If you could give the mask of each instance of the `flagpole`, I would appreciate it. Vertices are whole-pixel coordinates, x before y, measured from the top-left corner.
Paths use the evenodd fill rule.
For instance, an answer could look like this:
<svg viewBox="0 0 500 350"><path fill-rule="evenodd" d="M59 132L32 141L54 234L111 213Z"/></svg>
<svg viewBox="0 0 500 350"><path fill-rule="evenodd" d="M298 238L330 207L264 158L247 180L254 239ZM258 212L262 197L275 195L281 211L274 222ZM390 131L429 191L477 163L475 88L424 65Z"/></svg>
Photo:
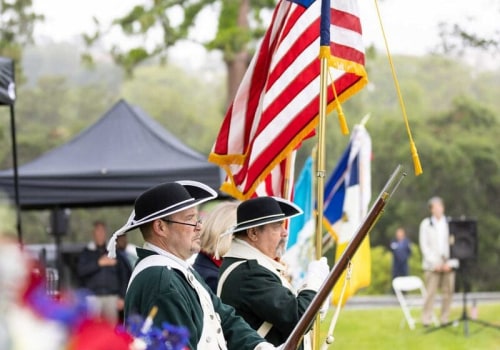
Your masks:
<svg viewBox="0 0 500 350"><path fill-rule="evenodd" d="M322 242L323 220L324 189L325 175L325 136L326 132L325 128L326 124L326 92L328 83L327 79L328 59L323 57L321 59L321 68L320 79L321 83L320 96L320 107L318 133L318 141L316 163L317 170L316 174L317 178L316 194L317 202L316 238L315 242L316 258L319 259L322 257Z"/></svg>
<svg viewBox="0 0 500 350"><path fill-rule="evenodd" d="M284 199L291 200L292 198L292 187L291 183L292 183L291 179L292 177L291 172L294 171L295 165L295 163L296 151L293 151L287 156L286 161L285 172L284 176L283 185L282 191L283 191L282 195Z"/></svg>
<svg viewBox="0 0 500 350"><path fill-rule="evenodd" d="M330 0L322 0L321 7L320 42L320 83L319 106L318 142L317 149L316 170L317 182L316 181L317 190L316 194L317 206L315 249L316 259L320 259L322 255L323 209L324 200L325 164L326 116L327 104L328 72L330 53L330 8ZM319 349L321 344L320 335L320 316L316 315L313 331L313 349Z"/></svg>
<svg viewBox="0 0 500 350"><path fill-rule="evenodd" d="M18 161L17 148L16 133L15 118L14 105L14 101L10 106L10 116L11 130L12 152L13 161L14 179L14 188L16 216L16 226L18 237L18 242L22 247L23 243L23 239L21 219L21 209L19 189Z"/></svg>
<svg viewBox="0 0 500 350"><path fill-rule="evenodd" d="M317 169L316 173L317 181L317 187L316 191L317 205L316 231L315 240L315 251L316 259L320 259L322 256L322 247L323 241L322 237L323 227L323 210L324 195L325 169L325 143L326 107L326 92L328 83L327 78L328 62L328 58L322 56L321 60L320 83L320 107L318 133L317 162L316 163ZM318 314L315 319L314 330L313 349L319 349L320 341L320 318Z"/></svg>
<svg viewBox="0 0 500 350"><path fill-rule="evenodd" d="M317 195L316 193L317 207L316 234L316 258L319 259L322 257L322 243L323 217L325 170L325 156L326 122L327 98L329 61L330 57L330 0L322 0L321 7L320 49L320 83L319 106L319 117L318 132L317 153L316 162L317 170L316 174L317 178Z"/></svg>

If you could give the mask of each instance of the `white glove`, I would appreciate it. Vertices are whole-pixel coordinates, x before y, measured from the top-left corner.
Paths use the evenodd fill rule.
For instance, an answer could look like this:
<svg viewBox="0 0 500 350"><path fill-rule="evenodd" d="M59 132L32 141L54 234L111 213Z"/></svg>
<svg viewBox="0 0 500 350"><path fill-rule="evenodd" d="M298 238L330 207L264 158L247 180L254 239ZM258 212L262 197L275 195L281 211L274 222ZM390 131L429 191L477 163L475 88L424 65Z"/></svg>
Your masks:
<svg viewBox="0 0 500 350"><path fill-rule="evenodd" d="M318 260L312 261L309 263L307 272L305 289L313 290L317 292L325 280L329 273L329 268L326 257L323 257Z"/></svg>

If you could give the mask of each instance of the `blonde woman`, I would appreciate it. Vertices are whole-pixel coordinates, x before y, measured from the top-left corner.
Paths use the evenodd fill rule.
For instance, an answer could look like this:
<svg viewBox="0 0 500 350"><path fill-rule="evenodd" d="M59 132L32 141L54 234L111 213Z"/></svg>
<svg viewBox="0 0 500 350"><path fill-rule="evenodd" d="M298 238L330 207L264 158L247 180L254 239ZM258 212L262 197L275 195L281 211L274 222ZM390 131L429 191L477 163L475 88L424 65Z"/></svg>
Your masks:
<svg viewBox="0 0 500 350"><path fill-rule="evenodd" d="M232 236L229 230L236 225L236 209L239 203L232 201L227 201L219 204L210 212L203 225L201 236L201 250L198 254L192 266L201 276L214 293L216 292L219 275L219 268L222 263L222 257L230 248Z"/></svg>

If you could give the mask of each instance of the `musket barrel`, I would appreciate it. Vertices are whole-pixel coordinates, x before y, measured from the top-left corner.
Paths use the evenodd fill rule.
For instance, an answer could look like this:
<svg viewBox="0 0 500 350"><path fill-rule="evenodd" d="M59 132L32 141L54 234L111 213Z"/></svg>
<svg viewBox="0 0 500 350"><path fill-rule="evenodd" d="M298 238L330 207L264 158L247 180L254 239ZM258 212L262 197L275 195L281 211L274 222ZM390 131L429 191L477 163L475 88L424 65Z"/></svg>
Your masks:
<svg viewBox="0 0 500 350"><path fill-rule="evenodd" d="M389 193L389 188L393 186L393 182L400 171L401 166L398 166L392 175L384 189L371 208L368 214L356 233L328 275L325 281L313 299L283 346L283 350L296 350L303 336L307 331L311 325L324 302L329 296L333 288L339 279L362 242L378 220L389 198L401 181L402 177L406 175L405 173Z"/></svg>

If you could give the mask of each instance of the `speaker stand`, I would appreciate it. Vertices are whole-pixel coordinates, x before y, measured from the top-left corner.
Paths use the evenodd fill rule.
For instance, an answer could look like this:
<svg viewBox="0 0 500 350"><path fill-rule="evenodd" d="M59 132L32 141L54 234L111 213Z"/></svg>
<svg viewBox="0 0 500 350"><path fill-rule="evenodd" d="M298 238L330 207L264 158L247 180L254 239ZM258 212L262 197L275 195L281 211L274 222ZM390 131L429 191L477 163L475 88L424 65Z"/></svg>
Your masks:
<svg viewBox="0 0 500 350"><path fill-rule="evenodd" d="M461 317L454 320L450 322L445 323L437 327L428 329L425 333L430 333L453 326L454 327L458 326L462 321L463 325L463 332L465 337L469 337L469 322L479 324L485 327L488 327L500 330L500 325L498 325L474 318L475 319L470 318L467 311L467 288L468 284L465 279L464 267L461 267L467 263L460 261L460 266L458 270L459 275L462 282L462 310Z"/></svg>

